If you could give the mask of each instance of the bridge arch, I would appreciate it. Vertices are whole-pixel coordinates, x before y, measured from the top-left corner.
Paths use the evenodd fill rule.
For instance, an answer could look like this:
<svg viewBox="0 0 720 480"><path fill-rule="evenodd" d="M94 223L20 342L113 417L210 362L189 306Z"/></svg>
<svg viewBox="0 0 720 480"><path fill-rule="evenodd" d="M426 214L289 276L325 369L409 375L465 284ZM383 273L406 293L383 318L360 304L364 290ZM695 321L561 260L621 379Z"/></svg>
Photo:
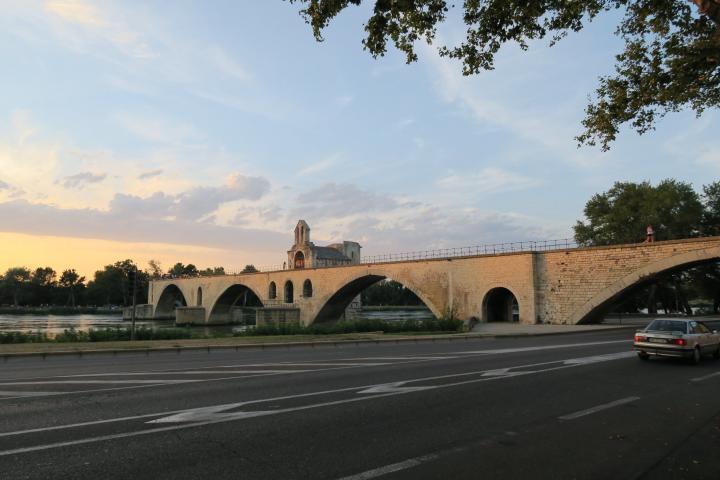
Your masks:
<svg viewBox="0 0 720 480"><path fill-rule="evenodd" d="M251 288L243 284L236 283L230 286L216 299L208 317L208 323L231 323L233 319L232 316L232 310L236 307L262 307L263 305L258 294Z"/></svg>
<svg viewBox="0 0 720 480"><path fill-rule="evenodd" d="M720 247L713 247L708 249L695 250L675 255L656 261L636 270L602 289L580 307L574 311L568 320L570 324L592 323L596 318L598 313L602 312L610 303L629 290L652 280L658 275L675 270L680 270L709 263L720 261Z"/></svg>
<svg viewBox="0 0 720 480"><path fill-rule="evenodd" d="M482 303L482 319L486 322L515 322L519 320L519 313L517 319L514 314L515 308L519 312L520 307L517 295L509 288L502 286L498 286L490 289L485 293Z"/></svg>
<svg viewBox="0 0 720 480"><path fill-rule="evenodd" d="M399 276L390 274L392 272L376 271L370 271L352 276L339 283L340 288L324 296L320 302L321 307L315 315L311 323L320 323L337 321L342 315L355 297L362 293L365 289L376 283L386 279L391 279L397 281L416 295L432 313L436 317L441 317L443 313L441 308L438 308L425 294L409 281Z"/></svg>
<svg viewBox="0 0 720 480"><path fill-rule="evenodd" d="M178 307L187 306L187 302L183 293L177 285L172 283L165 286L160 295L155 310L155 318L175 318L175 309Z"/></svg>

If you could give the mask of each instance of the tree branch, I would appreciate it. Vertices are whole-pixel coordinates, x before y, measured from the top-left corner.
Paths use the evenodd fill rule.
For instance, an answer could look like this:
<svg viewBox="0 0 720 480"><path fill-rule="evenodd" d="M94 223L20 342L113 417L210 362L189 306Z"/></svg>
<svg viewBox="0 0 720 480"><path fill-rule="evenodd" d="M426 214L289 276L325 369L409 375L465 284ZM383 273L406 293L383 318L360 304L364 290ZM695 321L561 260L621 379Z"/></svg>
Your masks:
<svg viewBox="0 0 720 480"><path fill-rule="evenodd" d="M714 22L720 26L720 0L689 0L697 6L699 12L709 18Z"/></svg>

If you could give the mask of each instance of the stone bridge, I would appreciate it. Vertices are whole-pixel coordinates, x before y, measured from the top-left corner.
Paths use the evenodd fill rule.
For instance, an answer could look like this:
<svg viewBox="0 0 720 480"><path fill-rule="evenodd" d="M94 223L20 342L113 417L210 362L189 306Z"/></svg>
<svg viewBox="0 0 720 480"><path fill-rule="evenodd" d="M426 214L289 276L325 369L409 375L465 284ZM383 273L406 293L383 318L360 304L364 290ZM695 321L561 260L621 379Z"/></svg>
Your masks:
<svg viewBox="0 0 720 480"><path fill-rule="evenodd" d="M720 236L693 239L612 246L522 252L381 263L366 263L324 268L286 270L221 276L167 279L151 281L148 297L155 317L174 317L176 306L194 307L177 310L177 316L189 314L195 319L187 323L226 323L237 305L261 306L268 310L293 309L301 323L330 322L339 319L354 297L374 283L387 278L399 282L415 293L437 317L452 314L466 322L506 321L517 320L522 323L578 324L596 321L619 295L654 278L658 274L720 260Z"/></svg>

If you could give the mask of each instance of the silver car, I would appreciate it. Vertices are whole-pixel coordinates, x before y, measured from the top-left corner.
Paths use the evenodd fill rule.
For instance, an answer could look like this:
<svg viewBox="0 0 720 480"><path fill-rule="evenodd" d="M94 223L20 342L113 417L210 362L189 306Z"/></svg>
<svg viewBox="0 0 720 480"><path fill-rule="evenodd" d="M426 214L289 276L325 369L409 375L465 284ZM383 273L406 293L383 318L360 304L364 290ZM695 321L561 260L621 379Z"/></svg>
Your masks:
<svg viewBox="0 0 720 480"><path fill-rule="evenodd" d="M720 333L709 328L702 322L689 319L654 319L647 327L636 332L634 339L634 348L641 360L646 360L652 356L661 356L686 358L695 363L699 363L702 356L712 354L715 359L720 358Z"/></svg>

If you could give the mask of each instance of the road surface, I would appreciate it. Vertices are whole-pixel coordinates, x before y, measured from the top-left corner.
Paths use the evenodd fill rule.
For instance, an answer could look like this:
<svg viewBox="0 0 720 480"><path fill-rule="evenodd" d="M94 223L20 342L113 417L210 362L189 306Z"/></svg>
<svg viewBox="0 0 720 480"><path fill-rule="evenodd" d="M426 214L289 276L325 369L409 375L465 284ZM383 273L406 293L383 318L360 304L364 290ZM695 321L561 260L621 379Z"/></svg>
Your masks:
<svg viewBox="0 0 720 480"><path fill-rule="evenodd" d="M42 358L13 358L0 363L0 479L98 478L167 479L196 478L291 479L387 479L538 478L557 479L720 478L720 362L707 359L698 366L672 360L639 361L630 350L632 330L524 338L486 339L333 347L201 352L68 356Z"/></svg>

